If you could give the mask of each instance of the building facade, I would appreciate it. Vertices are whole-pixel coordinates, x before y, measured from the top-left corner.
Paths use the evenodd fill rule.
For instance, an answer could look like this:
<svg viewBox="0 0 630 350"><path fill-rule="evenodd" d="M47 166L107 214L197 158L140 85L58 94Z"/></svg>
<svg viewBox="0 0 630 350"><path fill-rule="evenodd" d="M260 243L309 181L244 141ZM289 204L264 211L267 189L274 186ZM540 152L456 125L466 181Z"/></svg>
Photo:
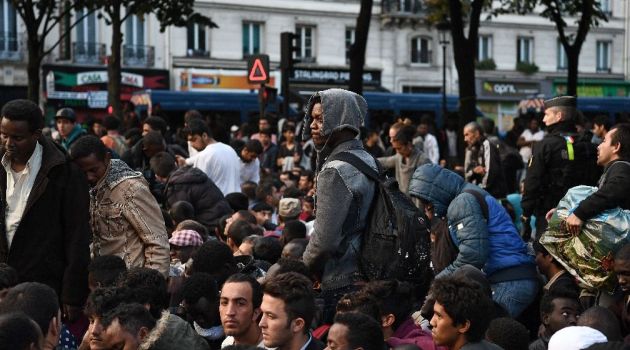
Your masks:
<svg viewBox="0 0 630 350"><path fill-rule="evenodd" d="M354 40L356 20L360 7L360 0L242 0L237 3L230 0L197 0L195 10L211 18L219 27L211 29L192 23L183 28L168 27L162 34L155 16L131 17L123 24L123 100L127 99L133 91L146 88L193 91L252 90L258 87L247 83L246 58L253 54L268 54L271 62L271 85L280 88L280 32L296 33L299 50L294 56L299 60L290 79L293 94L303 97L323 88L347 87L349 75L348 49ZM502 129L508 128L521 100L535 96L553 96L566 92L566 57L559 42L554 24L534 13L526 16L504 15L490 19L482 15L478 47L476 80L479 107L485 114L494 118ZM375 0L367 45L364 81L366 90L406 93L441 93L445 84L447 93L456 95L458 79L452 56L452 43L441 42L435 26L428 23L426 9L423 0ZM85 17L73 29L61 26L48 37L51 45L58 40L60 32L71 32L46 59L42 68L42 93L51 110L66 105L102 114L106 105L106 68L111 42L111 28L94 14L77 11L70 20ZM622 0L600 0L610 19L589 32L580 57L580 79L578 91L580 96L629 96L630 86L625 80L630 72L629 6ZM26 93L26 36L24 27L9 0L0 0L0 91L8 99L14 94ZM447 49L444 56L442 50L444 43Z"/></svg>

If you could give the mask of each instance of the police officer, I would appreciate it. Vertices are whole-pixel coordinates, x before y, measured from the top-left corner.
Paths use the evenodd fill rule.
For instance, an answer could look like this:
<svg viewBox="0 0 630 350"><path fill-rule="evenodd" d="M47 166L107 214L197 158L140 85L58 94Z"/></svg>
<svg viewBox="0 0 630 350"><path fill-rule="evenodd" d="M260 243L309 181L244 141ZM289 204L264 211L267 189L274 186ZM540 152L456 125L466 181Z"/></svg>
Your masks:
<svg viewBox="0 0 630 350"><path fill-rule="evenodd" d="M555 208L560 200L571 187L582 184L587 185L593 185L597 175L596 149L582 140L576 129L576 123L579 113L576 106L576 98L572 96L562 96L544 101L545 114L543 120L547 128L547 134L541 142L535 144L529 163L524 185L524 191L521 202L523 213L521 219L524 223L523 228L530 228L530 219L533 214L536 218L536 235L540 236L547 227L547 221L544 216L550 209ZM528 241L531 231L526 229L523 233L524 239Z"/></svg>

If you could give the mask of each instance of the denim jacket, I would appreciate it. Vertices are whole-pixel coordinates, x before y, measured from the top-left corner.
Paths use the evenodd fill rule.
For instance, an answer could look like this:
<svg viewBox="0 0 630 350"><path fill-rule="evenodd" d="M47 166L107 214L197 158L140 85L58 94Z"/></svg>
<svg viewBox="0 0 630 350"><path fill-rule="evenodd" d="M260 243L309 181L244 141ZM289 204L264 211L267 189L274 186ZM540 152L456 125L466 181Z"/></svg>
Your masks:
<svg viewBox="0 0 630 350"><path fill-rule="evenodd" d="M345 151L349 151L358 156L370 166L376 169L375 159L363 148L361 141L354 139L337 145L324 162L317 178L316 203L316 216L313 233L308 246L303 256L303 260L310 269L321 274L321 290L334 290L349 286L362 279L358 269L358 261L363 230L366 224L366 219L374 194L375 184L362 173L351 165L342 161L334 160L329 162L330 156Z"/></svg>

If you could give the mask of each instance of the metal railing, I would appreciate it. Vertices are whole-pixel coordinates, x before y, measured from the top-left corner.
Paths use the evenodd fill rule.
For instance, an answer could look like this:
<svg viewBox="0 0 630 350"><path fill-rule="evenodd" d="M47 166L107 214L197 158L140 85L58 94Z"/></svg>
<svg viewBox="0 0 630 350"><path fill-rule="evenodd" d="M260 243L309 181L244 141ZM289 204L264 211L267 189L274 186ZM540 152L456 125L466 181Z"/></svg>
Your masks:
<svg viewBox="0 0 630 350"><path fill-rule="evenodd" d="M390 15L416 15L420 14L423 10L422 1L420 0L382 0L382 13Z"/></svg>
<svg viewBox="0 0 630 350"><path fill-rule="evenodd" d="M155 62L155 46L131 45L123 45L123 64L127 66L132 66L153 67Z"/></svg>
<svg viewBox="0 0 630 350"><path fill-rule="evenodd" d="M89 64L103 64L106 53L106 46L107 45L93 42L72 42L72 57L74 63Z"/></svg>

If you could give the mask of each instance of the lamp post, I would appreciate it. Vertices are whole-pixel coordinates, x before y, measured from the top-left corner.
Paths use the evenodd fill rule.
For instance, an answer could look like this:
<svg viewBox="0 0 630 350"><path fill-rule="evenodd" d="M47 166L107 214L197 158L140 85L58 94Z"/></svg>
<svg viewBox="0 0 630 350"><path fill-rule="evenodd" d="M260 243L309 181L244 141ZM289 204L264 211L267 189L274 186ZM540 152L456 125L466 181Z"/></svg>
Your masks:
<svg viewBox="0 0 630 350"><path fill-rule="evenodd" d="M439 39L439 43L442 47L442 106L442 120L445 120L447 113L446 85L446 52L447 46L450 42L448 37L450 33L450 24L445 17L443 20L436 25L438 31Z"/></svg>

